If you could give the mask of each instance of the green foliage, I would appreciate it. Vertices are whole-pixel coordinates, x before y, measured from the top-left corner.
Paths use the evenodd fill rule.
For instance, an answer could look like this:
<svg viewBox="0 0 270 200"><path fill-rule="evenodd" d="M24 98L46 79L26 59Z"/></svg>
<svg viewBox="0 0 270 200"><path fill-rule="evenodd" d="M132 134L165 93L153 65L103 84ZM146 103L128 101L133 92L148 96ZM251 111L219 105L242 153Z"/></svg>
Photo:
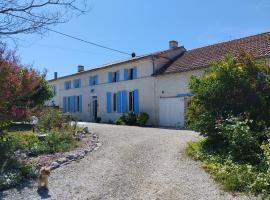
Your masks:
<svg viewBox="0 0 270 200"><path fill-rule="evenodd" d="M136 114L132 112L128 113L125 119L126 126L127 125L133 125L131 126L136 125L137 125L137 121Z"/></svg>
<svg viewBox="0 0 270 200"><path fill-rule="evenodd" d="M122 119L122 117L120 117L120 118L116 120L116 125L125 125L125 123Z"/></svg>
<svg viewBox="0 0 270 200"><path fill-rule="evenodd" d="M37 106L38 105L44 105L44 102L51 99L54 95L53 96L53 91L51 87L48 83L47 81L43 80L42 80L39 85L35 88L36 92L31 96L31 100L35 102Z"/></svg>
<svg viewBox="0 0 270 200"><path fill-rule="evenodd" d="M137 124L140 126L145 126L149 118L149 115L146 113L139 113L139 115L138 113L136 117L137 119Z"/></svg>
<svg viewBox="0 0 270 200"><path fill-rule="evenodd" d="M101 121L101 117L97 117L95 120L96 123L100 123Z"/></svg>
<svg viewBox="0 0 270 200"><path fill-rule="evenodd" d="M229 191L233 191L258 194L262 194L265 199L269 198L270 192L270 167L269 162L266 168L257 166L257 167L247 164L239 164L231 160L231 157L227 154L212 152L207 150L207 139L203 139L203 140L195 142L191 142L187 144L186 150L187 154L194 158L195 160L199 160L203 162L203 166L206 171L213 177L213 179L221 184L224 190ZM268 150L270 149L269 144L263 147L266 151L265 154L269 155L270 151Z"/></svg>
<svg viewBox="0 0 270 200"><path fill-rule="evenodd" d="M211 67L200 77L192 77L189 83L189 87L194 95L186 116L187 120L187 125L205 136L211 137L214 139L221 140L223 139L222 135L218 134L215 128L216 123L225 119L229 116L243 116L244 118L252 120L250 127L252 131L261 131L270 126L270 69L265 63L256 61L249 55L244 54L235 59L231 56L226 56L222 61L212 63ZM263 136L260 140L266 140Z"/></svg>
<svg viewBox="0 0 270 200"><path fill-rule="evenodd" d="M41 131L50 131L53 129L59 129L64 128L68 126L71 120L69 115L65 115L60 111L57 109L53 109L49 108L51 109L47 109L44 111L39 119L38 126L37 124L37 129Z"/></svg>
<svg viewBox="0 0 270 200"><path fill-rule="evenodd" d="M31 151L34 147L40 144L40 142L38 138L35 134L30 131L26 132L19 132L9 133L8 135L10 142L11 140L13 144L15 149L18 150L22 150L26 152L27 152Z"/></svg>
<svg viewBox="0 0 270 200"><path fill-rule="evenodd" d="M250 56L246 54L242 54L236 58L227 55L222 61L212 63L211 67L200 77L192 77L189 83L189 87L194 95L192 98L191 103L186 113L187 125L193 129L200 132L204 136L208 136L208 145L217 150L226 150L233 160L239 162L245 162L252 164L260 163L262 156L262 151L260 147L269 137L266 130L270 125L270 68L263 62L256 61Z"/></svg>
<svg viewBox="0 0 270 200"><path fill-rule="evenodd" d="M263 194L265 198L270 198L270 149L269 145L270 137L270 68L263 62L256 61L250 56L246 54L241 54L237 59L230 56L225 57L222 61L212 63L211 67L199 78L193 77L190 81L189 86L193 94L191 104L186 113L186 122L188 126L199 132L207 138L202 141L190 143L187 148L187 153L195 159L203 161L203 166L217 182L221 183L225 190L245 192L252 192L256 194Z"/></svg>
<svg viewBox="0 0 270 200"><path fill-rule="evenodd" d="M44 146L44 151L49 153L62 152L70 150L70 149L75 147L76 143L76 142L70 133L58 132L52 132L50 133L49 133L45 140L43 144Z"/></svg>
<svg viewBox="0 0 270 200"><path fill-rule="evenodd" d="M149 115L146 113L140 113L136 114L132 112L128 113L127 115L123 114L116 122L117 125L127 125L136 126L134 125L144 126L147 122L149 118Z"/></svg>
<svg viewBox="0 0 270 200"><path fill-rule="evenodd" d="M229 117L229 118L224 121L224 122L217 125L217 130L219 130L223 137L225 142L227 143L227 148L234 161L239 162L247 162L251 164L255 165L260 162L262 151L260 147L260 143L259 143L255 133L250 129L249 125L252 121L246 120L244 121L238 118L234 117Z"/></svg>
<svg viewBox="0 0 270 200"><path fill-rule="evenodd" d="M11 187L14 186L19 183L22 179L23 178L20 170L18 169L12 169L4 172L0 172L0 190L3 190Z"/></svg>

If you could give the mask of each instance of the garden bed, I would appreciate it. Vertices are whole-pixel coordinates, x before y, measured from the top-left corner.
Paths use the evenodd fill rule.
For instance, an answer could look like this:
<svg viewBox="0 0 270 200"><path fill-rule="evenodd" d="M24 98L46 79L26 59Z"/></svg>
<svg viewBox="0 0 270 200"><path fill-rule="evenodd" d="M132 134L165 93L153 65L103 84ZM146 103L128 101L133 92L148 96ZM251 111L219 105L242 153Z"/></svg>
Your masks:
<svg viewBox="0 0 270 200"><path fill-rule="evenodd" d="M0 190L6 189L14 186L23 180L26 179L36 178L39 170L43 166L48 166L52 169L54 169L71 162L82 158L89 152L97 148L101 145L98 141L98 136L95 134L89 131L87 127L83 128L78 126L69 115L63 114L61 111L53 109L48 109L43 112L38 124L35 128L35 133L33 133L32 126L26 123L14 123L10 126L2 133L0 135L0 185Z"/></svg>

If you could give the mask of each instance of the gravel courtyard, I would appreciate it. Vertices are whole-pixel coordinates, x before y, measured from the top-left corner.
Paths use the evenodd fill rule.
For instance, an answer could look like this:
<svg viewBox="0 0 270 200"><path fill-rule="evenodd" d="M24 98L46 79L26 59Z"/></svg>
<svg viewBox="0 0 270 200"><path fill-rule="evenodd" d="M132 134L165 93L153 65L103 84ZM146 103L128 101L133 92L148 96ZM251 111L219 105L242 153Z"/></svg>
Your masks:
<svg viewBox="0 0 270 200"><path fill-rule="evenodd" d="M20 188L0 192L0 199L8 199L12 200L21 199L30 200L34 199L77 200L101 200L105 199L120 200L180 200L184 199L189 200L209 199L213 200L226 199L249 199L246 197L233 197L229 194L221 191L218 188L200 166L200 163L194 161L187 157L184 150L187 142L198 139L198 134L191 131L133 127L86 123L85 125L98 134L102 145L98 150L89 154L83 159L52 171L49 181L49 192L37 192L37 188L36 183L25 184L25 186Z"/></svg>

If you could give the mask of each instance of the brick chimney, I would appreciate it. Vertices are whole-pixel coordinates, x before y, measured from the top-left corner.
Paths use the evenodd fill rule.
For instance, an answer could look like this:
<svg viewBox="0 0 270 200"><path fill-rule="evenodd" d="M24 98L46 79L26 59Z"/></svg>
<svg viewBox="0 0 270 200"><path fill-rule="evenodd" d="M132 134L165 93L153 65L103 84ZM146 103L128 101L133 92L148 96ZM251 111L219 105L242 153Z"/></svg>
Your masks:
<svg viewBox="0 0 270 200"><path fill-rule="evenodd" d="M82 65L78 65L78 72L80 72L84 71L84 66Z"/></svg>
<svg viewBox="0 0 270 200"><path fill-rule="evenodd" d="M56 72L54 72L54 79L57 79L58 77L58 73Z"/></svg>
<svg viewBox="0 0 270 200"><path fill-rule="evenodd" d="M170 40L172 41L169 41L169 49L176 49L178 46L178 42L174 40Z"/></svg>

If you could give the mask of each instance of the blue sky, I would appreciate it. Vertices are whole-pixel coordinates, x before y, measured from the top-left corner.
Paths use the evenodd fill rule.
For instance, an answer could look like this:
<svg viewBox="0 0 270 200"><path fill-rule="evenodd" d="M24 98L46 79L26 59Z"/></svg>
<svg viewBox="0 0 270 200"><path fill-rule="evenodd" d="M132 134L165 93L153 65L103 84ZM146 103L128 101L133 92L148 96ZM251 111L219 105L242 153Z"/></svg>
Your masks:
<svg viewBox="0 0 270 200"><path fill-rule="evenodd" d="M191 0L187 1L175 0L169 0L165 1L157 0L116 0L112 1L104 0L88 0L91 7L91 11L85 15L74 18L70 22L53 27L53 29L113 48L128 52L134 52L138 55L166 49L168 48L168 41L173 39L177 41L186 48L190 49L254 34L270 31L270 0ZM78 64L82 64L88 69L116 60L129 57L128 56L102 49L49 32L43 37L36 35L18 35L21 40L17 49L23 63L28 64L32 64L37 68L41 70L45 68L48 70L47 79L51 79L55 70L61 76L76 72Z"/></svg>

